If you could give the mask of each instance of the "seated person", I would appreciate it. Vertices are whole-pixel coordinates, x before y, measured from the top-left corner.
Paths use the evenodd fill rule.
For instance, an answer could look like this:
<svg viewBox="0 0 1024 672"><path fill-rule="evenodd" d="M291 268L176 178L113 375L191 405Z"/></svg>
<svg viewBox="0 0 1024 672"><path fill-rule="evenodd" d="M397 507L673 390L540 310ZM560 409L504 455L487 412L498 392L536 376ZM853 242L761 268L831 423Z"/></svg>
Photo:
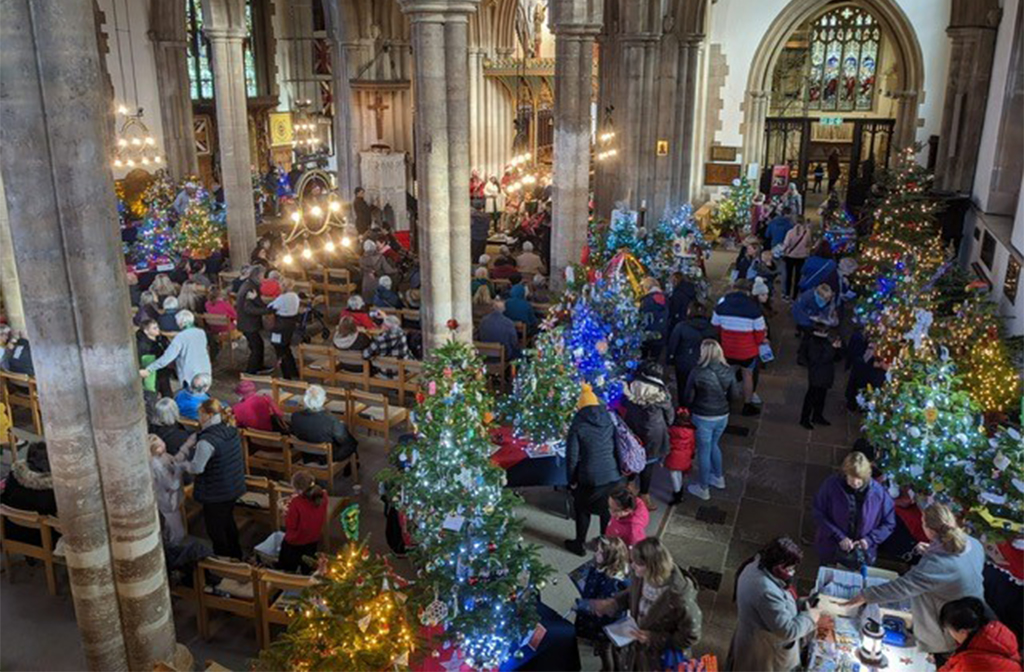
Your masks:
<svg viewBox="0 0 1024 672"><path fill-rule="evenodd" d="M499 249L499 255L493 259L492 267L507 266L516 267L516 260L511 254L510 248L506 245L501 245Z"/></svg>
<svg viewBox="0 0 1024 672"><path fill-rule="evenodd" d="M295 438L308 443L329 443L333 445L333 459L337 461L345 460L356 452L358 444L343 422L333 414L325 409L326 393L323 388L317 385L311 385L306 390L303 400L305 408L291 413L290 432ZM320 456L310 455L307 459L323 463L327 461Z"/></svg>
<svg viewBox="0 0 1024 672"><path fill-rule="evenodd" d="M302 559L316 554L327 514L328 497L324 489L319 486L310 472L301 470L293 473L291 481L297 493L289 499L285 523L285 536L281 546L277 567L280 571L293 572L299 571L303 574L310 574L314 568Z"/></svg>
<svg viewBox="0 0 1024 672"><path fill-rule="evenodd" d="M341 312L341 319L348 317L352 318L358 326L364 329L377 329L378 325L369 314L364 301L362 297L357 294L349 296L347 303L347 307Z"/></svg>
<svg viewBox="0 0 1024 672"><path fill-rule="evenodd" d="M528 332L532 332L538 321L536 313L533 307L526 298L527 287L522 284L516 284L510 289L509 297L505 303L505 315L514 322L522 322L526 324Z"/></svg>
<svg viewBox="0 0 1024 672"><path fill-rule="evenodd" d="M355 351L360 353L370 345L371 339L363 329L356 322L351 316L343 316L340 321L333 338L333 343L336 348L343 351Z"/></svg>
<svg viewBox="0 0 1024 672"><path fill-rule="evenodd" d="M261 281L259 290L261 297L272 299L276 298L281 294L282 290L280 282L281 278L279 271L270 271L265 278Z"/></svg>
<svg viewBox="0 0 1024 672"><path fill-rule="evenodd" d="M25 461L15 461L0 493L0 503L17 509L55 516L58 514L45 442L31 444L28 448ZM5 520L4 534L6 538L29 544L38 545L42 543L40 530L26 528Z"/></svg>
<svg viewBox="0 0 1024 672"><path fill-rule="evenodd" d="M259 393L254 382L250 380L241 380L234 389L240 400L232 408L232 412L235 418L237 429L249 428L261 431L281 431L284 427L283 413L272 398L268 395Z"/></svg>
<svg viewBox="0 0 1024 672"><path fill-rule="evenodd" d="M504 245L500 247L500 253L493 261L490 272L491 279L510 279L512 275L519 273L515 258L512 257L508 247Z"/></svg>
<svg viewBox="0 0 1024 672"><path fill-rule="evenodd" d="M503 344L507 361L517 359L521 356L519 337L514 322L505 315L505 301L496 298L492 303L492 310L480 322L478 330L478 337L481 342Z"/></svg>
<svg viewBox="0 0 1024 672"><path fill-rule="evenodd" d="M535 253L533 243L527 241L522 244L522 253L516 259L516 268L525 276L530 277L539 274L546 274L546 268L543 261L539 255Z"/></svg>
<svg viewBox="0 0 1024 672"><path fill-rule="evenodd" d="M160 315L159 306L159 300L157 296L154 292L148 290L141 292L137 311L133 318L133 322L136 326L140 326L144 321L150 320L157 321Z"/></svg>
<svg viewBox="0 0 1024 672"><path fill-rule="evenodd" d="M0 369L23 375L34 376L34 366L29 341L20 332L14 331L5 325L1 325L5 328L0 337L0 347L2 351L0 355Z"/></svg>
<svg viewBox="0 0 1024 672"><path fill-rule="evenodd" d="M213 287L208 291L205 309L207 314L226 316L229 320L229 325L222 325L208 324L206 328L210 332L215 334L225 332L235 328L237 319L237 313L234 305L224 297L223 293L219 288Z"/></svg>
<svg viewBox="0 0 1024 672"><path fill-rule="evenodd" d="M374 307L401 309L403 305L402 301L398 294L392 288L392 280L390 276L384 276L379 279L373 298L372 303Z"/></svg>
<svg viewBox="0 0 1024 672"><path fill-rule="evenodd" d="M208 393L212 383L211 375L205 373L201 373L194 376L190 385L179 390L174 398L181 416L193 420L198 420L198 414L199 406L210 397Z"/></svg>
<svg viewBox="0 0 1024 672"><path fill-rule="evenodd" d="M180 330L176 321L176 315L179 309L178 299L173 296L168 296L163 301L162 306L163 310L157 320L161 331L166 332L176 332Z"/></svg>
<svg viewBox="0 0 1024 672"><path fill-rule="evenodd" d="M863 564L872 565L876 559L878 546L890 536L896 525L894 502L884 487L872 478L872 465L861 452L852 451L844 459L840 473L834 474L823 482L813 502L813 513L818 526L815 544L822 565L839 564L857 571Z"/></svg>
<svg viewBox="0 0 1024 672"><path fill-rule="evenodd" d="M539 274L534 274L531 285L529 288L528 297L532 303L547 304L551 303L551 294L548 288L548 281L546 276Z"/></svg>
<svg viewBox="0 0 1024 672"><path fill-rule="evenodd" d="M489 273L486 265L480 265L474 272L474 278L471 283L471 295L476 302L476 297L481 288L486 288L488 295L488 299L495 297L495 291L493 283L489 280Z"/></svg>
<svg viewBox="0 0 1024 672"><path fill-rule="evenodd" d="M389 314L383 321L383 330L374 337L370 343L363 351L363 359L371 359L375 357L391 357L401 359L409 359L409 350L406 336L402 328L400 318Z"/></svg>
<svg viewBox="0 0 1024 672"><path fill-rule="evenodd" d="M164 442L167 453L173 456L177 454L183 447L187 449L193 434L179 423L180 413L176 402L170 398L161 398L155 403L153 415L148 431L158 437Z"/></svg>
<svg viewBox="0 0 1024 672"><path fill-rule="evenodd" d="M986 604L976 597L964 597L943 604L939 616L941 626L959 646L938 672L1019 672L1022 668L1020 651L1016 637L1012 630L996 619Z"/></svg>

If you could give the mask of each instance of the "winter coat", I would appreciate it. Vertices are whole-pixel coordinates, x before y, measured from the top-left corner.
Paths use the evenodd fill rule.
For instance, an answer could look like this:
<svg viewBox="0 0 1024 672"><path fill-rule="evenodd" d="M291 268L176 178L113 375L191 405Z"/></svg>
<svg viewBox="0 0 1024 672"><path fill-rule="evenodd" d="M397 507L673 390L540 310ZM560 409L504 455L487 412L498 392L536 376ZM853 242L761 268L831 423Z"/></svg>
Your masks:
<svg viewBox="0 0 1024 672"><path fill-rule="evenodd" d="M813 513L818 526L815 543L821 565L833 564L841 553L838 543L845 538L855 541L862 539L869 541L869 547L865 553L865 564L872 565L876 559L878 546L890 536L896 525L893 501L884 487L874 480L869 481L859 517L859 524L855 532L850 529L855 497L845 486L845 475L835 474L824 481L813 501Z"/></svg>
<svg viewBox="0 0 1024 672"><path fill-rule="evenodd" d="M140 358L148 355L152 356L154 360L162 355L169 345L169 339L160 333L155 340L151 339L140 330L136 334L137 351Z"/></svg>
<svg viewBox="0 0 1024 672"><path fill-rule="evenodd" d="M818 305L816 299L816 293L814 288L810 288L801 292L797 300L793 303L792 314L797 327L810 329L817 324L830 324L834 316L834 301L830 301L823 307Z"/></svg>
<svg viewBox="0 0 1024 672"><path fill-rule="evenodd" d="M795 670L800 664L800 639L814 632L815 625L809 614L800 611L793 595L781 581L759 565L759 555L741 571L736 586L737 622L724 669L740 672L751 671L773 672Z"/></svg>
<svg viewBox="0 0 1024 672"><path fill-rule="evenodd" d="M666 390L660 400L650 396L634 399L629 393L622 399L625 410L625 422L643 445L649 462L661 458L669 452L670 444L668 428L673 423L675 415L671 400Z"/></svg>
<svg viewBox="0 0 1024 672"><path fill-rule="evenodd" d="M523 322L529 327L533 327L537 321L537 317L533 307L526 299L526 288L522 285L517 285L512 287L509 293L509 297L506 301L505 315L515 322Z"/></svg>
<svg viewBox="0 0 1024 672"><path fill-rule="evenodd" d="M786 233L783 242L783 248L784 256L793 259L806 259L810 254L811 233L806 225L796 225Z"/></svg>
<svg viewBox="0 0 1024 672"><path fill-rule="evenodd" d="M601 405L584 407L576 412L570 425L566 441L566 458L567 480L570 485L599 486L619 481L622 477L616 459L615 446L615 430L613 421L608 410Z"/></svg>
<svg viewBox="0 0 1024 672"><path fill-rule="evenodd" d="M771 248L784 243L785 237L789 230L793 228L793 222L787 217L780 215L769 222L766 229L766 235Z"/></svg>
<svg viewBox="0 0 1024 672"><path fill-rule="evenodd" d="M642 299L639 308L643 321L643 325L646 331L645 340L662 341L666 336L669 312L667 300L663 292L658 290L647 293Z"/></svg>
<svg viewBox="0 0 1024 672"><path fill-rule="evenodd" d="M695 451L695 432L694 427L673 425L669 428L670 442L670 451L664 462L665 469L688 473L692 467L692 463Z"/></svg>
<svg viewBox="0 0 1024 672"><path fill-rule="evenodd" d="M634 577L629 588L617 594L615 598L620 610L628 609L637 621L638 629L649 632L650 638L646 644L631 643L626 653L624 669L638 671L657 671L662 669L661 658L666 648L673 647L688 653L690 648L700 640L702 631L702 613L697 603L698 584L690 574L673 566L665 591L651 604L644 617L639 617L639 607L645 580Z"/></svg>
<svg viewBox="0 0 1024 672"><path fill-rule="evenodd" d="M520 355L520 344L518 332L513 321L503 313L492 311L481 320L478 329L478 337L481 342L488 343L495 343L504 345L506 360L518 359Z"/></svg>
<svg viewBox="0 0 1024 672"><path fill-rule="evenodd" d="M726 357L735 360L747 360L758 356L760 343L765 339L767 327L761 307L755 299L743 292L736 291L725 295L716 306L710 323L719 328L721 344Z"/></svg>
<svg viewBox="0 0 1024 672"><path fill-rule="evenodd" d="M200 431L198 438L200 442L204 441L213 446L213 452L201 473L196 474L194 484L194 498L197 502L214 504L233 501L246 492L245 464L239 432L234 428L220 422L210 425Z"/></svg>
<svg viewBox="0 0 1024 672"><path fill-rule="evenodd" d="M355 321L358 326L364 329L378 329L380 325L376 323L366 310L355 311L355 310L346 309L341 312L341 318L350 317Z"/></svg>
<svg viewBox="0 0 1024 672"><path fill-rule="evenodd" d="M183 475L186 469L185 465L167 452L160 456L151 456L150 463L156 504L162 523L162 536L164 541L174 544L180 544L188 533L180 508L184 498Z"/></svg>
<svg viewBox="0 0 1024 672"><path fill-rule="evenodd" d="M952 554L938 544L933 544L917 564L901 577L887 583L865 589L863 594L868 603L884 604L910 599L915 635L922 650L931 653L949 652L956 649L956 642L945 632L939 621L940 610L945 603L964 597L975 597L984 601L983 570L985 555L981 542L969 536L967 548L961 554Z"/></svg>
<svg viewBox="0 0 1024 672"><path fill-rule="evenodd" d="M669 338L667 354L668 363L674 365L678 371L689 372L696 366L700 356L701 343L706 339L717 339L718 331L706 317L696 317L685 320L676 325Z"/></svg>
<svg viewBox="0 0 1024 672"><path fill-rule="evenodd" d="M688 407L692 415L704 417L717 417L728 415L730 411L730 400L735 382L735 376L730 366L718 363L712 363L706 366L695 368L691 373L686 384L683 403Z"/></svg>
<svg viewBox="0 0 1024 672"><path fill-rule="evenodd" d="M403 308L402 300L394 290L378 285L372 299L372 305L376 307L400 309Z"/></svg>
<svg viewBox="0 0 1024 672"><path fill-rule="evenodd" d="M1021 658L1016 637L1010 629L998 621L990 621L971 637L949 659L938 672L1018 672L1022 670Z"/></svg>
<svg viewBox="0 0 1024 672"><path fill-rule="evenodd" d="M830 285L834 292L838 293L839 289L838 276L838 268L834 260L818 256L812 256L807 258L802 271L798 287L802 290L812 288L824 283Z"/></svg>
<svg viewBox="0 0 1024 672"><path fill-rule="evenodd" d="M675 285L669 298L668 309L669 307L669 332L670 334L674 326L686 318L688 313L690 303L695 300L697 292L696 287L692 281L684 279Z"/></svg>
<svg viewBox="0 0 1024 672"><path fill-rule="evenodd" d="M627 546L633 546L647 537L646 529L650 519L650 512L642 499L636 498L636 508L630 513L624 516L611 518L604 532L605 536L621 539Z"/></svg>
<svg viewBox="0 0 1024 672"><path fill-rule="evenodd" d="M312 411L308 409L302 409L292 413L290 427L292 435L300 441L316 444L323 443L331 443L333 447L333 460L344 460L353 454L357 448L357 441L347 428L345 423L326 410L318 411Z"/></svg>
<svg viewBox="0 0 1024 672"><path fill-rule="evenodd" d="M33 471L25 460L21 460L14 463L0 494L0 503L18 509L53 516L58 515L51 474ZM4 535L12 540L34 545L42 545L40 530L23 527L4 520Z"/></svg>
<svg viewBox="0 0 1024 672"><path fill-rule="evenodd" d="M546 274L546 269L544 263L540 256L535 252L523 252L516 257L516 266L520 273L526 278L531 278L537 274Z"/></svg>
<svg viewBox="0 0 1024 672"><path fill-rule="evenodd" d="M258 284L251 280L246 280L239 288L236 301L237 325L238 330L244 333L259 332L263 326L262 316L271 312L266 306L260 297ZM253 298L248 298L249 291L255 291L257 295Z"/></svg>
<svg viewBox="0 0 1024 672"><path fill-rule="evenodd" d="M182 446L192 434L177 422L173 425L149 425L148 432L157 435L164 443L166 448L166 452L172 456L177 454Z"/></svg>
<svg viewBox="0 0 1024 672"><path fill-rule="evenodd" d="M383 254L376 250L369 252L365 252L360 259L359 265L362 275L362 297L371 297L376 293L378 279L384 275L390 275L394 274L398 271L394 266Z"/></svg>
<svg viewBox="0 0 1024 672"><path fill-rule="evenodd" d="M800 344L801 356L800 360L806 363L808 378L808 383L810 387L830 389L834 383L836 363L840 356L839 351L835 348L827 337L813 336L804 338Z"/></svg>

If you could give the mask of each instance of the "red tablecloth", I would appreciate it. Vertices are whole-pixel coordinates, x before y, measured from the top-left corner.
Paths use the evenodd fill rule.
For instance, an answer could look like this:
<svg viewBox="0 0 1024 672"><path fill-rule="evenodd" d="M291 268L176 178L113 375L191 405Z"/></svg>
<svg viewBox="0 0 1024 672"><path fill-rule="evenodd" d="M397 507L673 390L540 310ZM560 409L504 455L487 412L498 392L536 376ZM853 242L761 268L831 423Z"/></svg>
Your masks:
<svg viewBox="0 0 1024 672"><path fill-rule="evenodd" d="M502 447L491 456L491 461L506 471L529 457L525 449L529 445L529 441L514 436L511 426L500 426L490 430L491 442Z"/></svg>

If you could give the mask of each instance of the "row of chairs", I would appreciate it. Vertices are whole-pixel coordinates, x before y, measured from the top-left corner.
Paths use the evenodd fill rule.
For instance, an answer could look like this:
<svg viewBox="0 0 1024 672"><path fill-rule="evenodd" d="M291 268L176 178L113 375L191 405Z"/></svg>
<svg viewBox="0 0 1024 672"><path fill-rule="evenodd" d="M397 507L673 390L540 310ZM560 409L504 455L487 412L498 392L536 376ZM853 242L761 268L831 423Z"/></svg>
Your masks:
<svg viewBox="0 0 1024 672"><path fill-rule="evenodd" d="M5 436L0 439L8 444L13 448L16 443L13 424L15 408L27 409L31 417L34 434L43 436L43 429L41 417L41 407L35 378L29 375L0 370L0 400L11 415L12 425Z"/></svg>
<svg viewBox="0 0 1024 672"><path fill-rule="evenodd" d="M251 475L257 470L279 475L286 480L290 480L294 472L300 469L308 471L318 480L326 482L328 492L334 495L334 481L337 475L349 468L356 492L360 489L358 455L354 453L346 459L338 461L333 458L333 447L331 443L312 444L277 432L269 432L246 428L241 431L246 473ZM320 458L323 462L315 461L308 458Z"/></svg>

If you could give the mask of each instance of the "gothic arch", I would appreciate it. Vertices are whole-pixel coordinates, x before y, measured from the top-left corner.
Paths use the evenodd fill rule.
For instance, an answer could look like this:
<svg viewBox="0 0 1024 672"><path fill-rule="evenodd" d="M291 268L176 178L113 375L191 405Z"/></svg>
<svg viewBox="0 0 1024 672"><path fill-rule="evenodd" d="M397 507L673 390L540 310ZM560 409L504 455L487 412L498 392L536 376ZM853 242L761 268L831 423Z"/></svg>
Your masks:
<svg viewBox="0 0 1024 672"><path fill-rule="evenodd" d="M771 77L786 40L804 23L833 8L836 3L825 0L792 0L776 17L762 38L752 60L745 94L743 132L744 156L748 161L759 160L762 155L765 122L771 85ZM855 0L851 3L869 10L879 21L890 36L896 50L898 69L896 81L883 83L883 93L897 100L895 143L897 147L909 146L914 142L918 116L918 109L923 93L925 73L923 56L916 33L907 16L894 0Z"/></svg>

